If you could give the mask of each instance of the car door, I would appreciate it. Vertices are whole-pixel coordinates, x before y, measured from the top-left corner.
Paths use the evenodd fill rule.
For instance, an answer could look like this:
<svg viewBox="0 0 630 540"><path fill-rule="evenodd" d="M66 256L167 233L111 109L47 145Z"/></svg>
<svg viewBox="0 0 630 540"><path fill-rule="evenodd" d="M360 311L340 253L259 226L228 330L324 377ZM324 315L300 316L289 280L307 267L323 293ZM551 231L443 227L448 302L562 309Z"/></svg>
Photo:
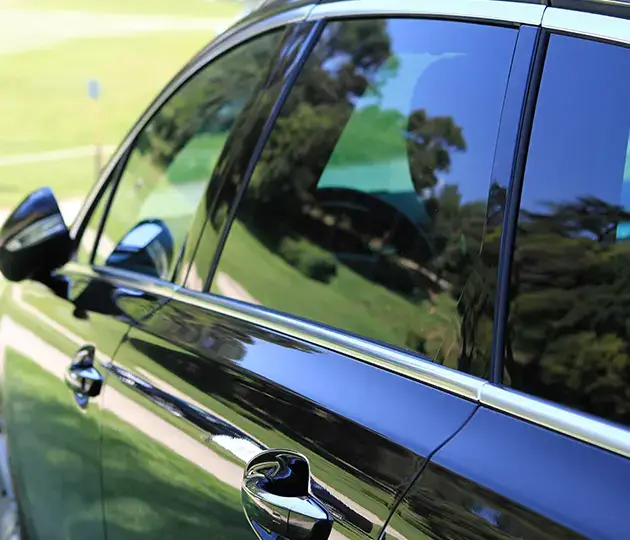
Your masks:
<svg viewBox="0 0 630 540"><path fill-rule="evenodd" d="M264 145L248 163L228 168L217 189L210 185L204 207L207 218L183 285L149 322L129 332L114 359L112 386L125 395L128 418L104 428L103 445L105 502L109 538L145 538L177 534L187 538L380 538L392 511L429 457L468 422L477 406L476 397L490 371L494 297L498 251L495 210L505 201L505 190L493 184L491 174L502 108L518 36L517 23L496 24L496 11L487 11L492 24L468 22L440 7L440 21L427 15L386 18L347 4L325 4L312 10L314 46L265 127Z"/></svg>
<svg viewBox="0 0 630 540"><path fill-rule="evenodd" d="M126 314L131 328L140 329L150 325L178 287L175 283L189 275L195 279L189 262L206 219L206 211L196 212L198 206L205 208L206 190L221 183L228 192L233 188L223 181L223 171L239 161L234 158L237 147L246 155L258 139L262 125L312 26L305 23L284 24L288 18L277 18L273 24L257 25L262 30L254 35L250 27L209 49L202 64L160 107L139 131L131 144L104 222L93 234L98 239L92 262L95 267L127 276L133 283L127 282L117 294L117 305ZM195 523L188 522L181 506L192 503L177 489L178 475L164 476L168 469L162 463L177 459L152 446L152 440L163 441L164 420L152 410L141 410L130 398L130 388L144 391L162 414L164 409L175 414L178 407L166 403L158 392L152 392L144 381L142 371L132 375L110 361L104 366L110 381L103 400L101 470L104 485L106 530L107 538L134 538L146 534L168 538L181 533L185 538L195 530ZM124 460L109 458L111 448L123 450ZM139 257L134 254L137 244L149 244ZM181 519L171 519L163 526L161 519L180 513Z"/></svg>
<svg viewBox="0 0 630 540"><path fill-rule="evenodd" d="M135 128L91 196L74 229L78 246L76 259L45 280L3 284L1 339L4 383L3 412L8 434L10 464L22 520L22 535L34 539L105 538L102 495L101 436L101 402L115 350L130 326L138 326L149 320L153 312L168 299L173 289L167 285L179 270L186 251L188 232L194 232L194 213L208 181L234 125L247 111L255 110L267 78L282 47L293 45L293 36L274 30L258 38L256 45L207 63L231 45L229 37L202 55L178 76ZM175 133L167 145L161 144L163 132ZM109 405L118 398L115 390L110 391Z"/></svg>
<svg viewBox="0 0 630 540"><path fill-rule="evenodd" d="M547 9L526 103L526 113L511 184L512 213L506 215L506 228L513 235L502 256L505 293L499 301L506 309L493 382L480 390L480 408L457 436L436 453L421 478L414 484L391 521L391 538L402 529L409 531L408 538L581 538L616 539L629 537L630 417L628 334L628 224L630 215L628 181L630 114L625 104L630 63L627 20L557 9ZM581 34L586 29L597 41Z"/></svg>

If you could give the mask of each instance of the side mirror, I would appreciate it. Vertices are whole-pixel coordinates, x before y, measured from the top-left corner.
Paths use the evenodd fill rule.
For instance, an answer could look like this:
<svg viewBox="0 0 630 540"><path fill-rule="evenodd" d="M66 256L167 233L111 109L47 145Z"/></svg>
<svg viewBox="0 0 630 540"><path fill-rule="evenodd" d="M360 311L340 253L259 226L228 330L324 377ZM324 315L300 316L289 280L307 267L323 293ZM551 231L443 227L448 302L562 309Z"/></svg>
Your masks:
<svg viewBox="0 0 630 540"><path fill-rule="evenodd" d="M148 219L140 222L127 233L117 245L106 261L106 266L121 268L163 279L168 279L174 250L174 241L168 226L161 219Z"/></svg>
<svg viewBox="0 0 630 540"><path fill-rule="evenodd" d="M22 201L7 219L0 230L0 271L9 281L16 281L43 276L60 267L70 260L73 249L73 244L67 227L51 189L46 187L33 192Z"/></svg>

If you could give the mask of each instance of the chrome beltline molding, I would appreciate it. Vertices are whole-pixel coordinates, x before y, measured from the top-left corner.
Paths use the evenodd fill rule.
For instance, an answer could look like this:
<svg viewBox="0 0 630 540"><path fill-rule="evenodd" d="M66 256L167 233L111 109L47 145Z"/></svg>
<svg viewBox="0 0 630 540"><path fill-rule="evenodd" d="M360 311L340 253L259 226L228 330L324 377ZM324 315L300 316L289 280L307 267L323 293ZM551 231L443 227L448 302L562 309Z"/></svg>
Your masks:
<svg viewBox="0 0 630 540"><path fill-rule="evenodd" d="M630 44L630 20L590 13L558 8L547 8L543 16L542 25L546 29L570 34L624 44Z"/></svg>
<svg viewBox="0 0 630 540"><path fill-rule="evenodd" d="M250 323L338 352L365 362L429 384L471 400L478 401L480 388L486 383L481 380L441 366L430 361L421 359L409 353L394 350L386 346L344 333L337 330L301 319L297 319L277 312L207 293L200 293L179 289L174 292L173 299Z"/></svg>
<svg viewBox="0 0 630 540"><path fill-rule="evenodd" d="M516 25L521 24L540 25L542 20L545 9L545 5L497 0L347 0L340 2L320 4L315 7L309 16L309 20L324 18L341 18L365 15L390 16L428 16L458 19L489 21L507 23Z"/></svg>
<svg viewBox="0 0 630 540"><path fill-rule="evenodd" d="M595 418L498 386L407 353L307 321L293 318L282 314L210 294L197 293L180 289L174 292L173 299L285 334L404 376L549 429L630 458L630 431Z"/></svg>
<svg viewBox="0 0 630 540"><path fill-rule="evenodd" d="M526 395L450 369L412 354L404 352L301 319L296 319L273 311L206 293L198 293L177 288L173 294L173 299L269 329L345 355L440 389L532 423L630 458L630 431L590 416Z"/></svg>
<svg viewBox="0 0 630 540"><path fill-rule="evenodd" d="M493 385L488 383L481 388L479 403L512 415L535 424L630 458L630 431L602 420L517 392L507 388Z"/></svg>
<svg viewBox="0 0 630 540"><path fill-rule="evenodd" d="M256 306L206 293L190 291L168 282L162 282L119 269L95 268L72 262L63 267L64 272L92 277L103 277L119 286L134 286L149 293L221 314L280 333L347 356L434 387L548 429L630 458L630 430L558 405L458 372L412 354L399 351L377 343L308 321L294 318Z"/></svg>

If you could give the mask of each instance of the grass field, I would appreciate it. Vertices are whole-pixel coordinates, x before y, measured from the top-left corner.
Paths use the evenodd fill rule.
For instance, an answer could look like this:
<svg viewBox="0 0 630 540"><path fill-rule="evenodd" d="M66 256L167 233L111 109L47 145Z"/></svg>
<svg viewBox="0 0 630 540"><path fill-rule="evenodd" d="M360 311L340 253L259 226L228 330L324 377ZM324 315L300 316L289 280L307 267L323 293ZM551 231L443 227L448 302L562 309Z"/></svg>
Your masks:
<svg viewBox="0 0 630 540"><path fill-rule="evenodd" d="M211 40L214 35L213 17L224 21L235 18L241 8L240 4L227 0L208 2L201 0L114 1L46 0L0 1L0 18L11 10L26 8L41 18L49 10L73 9L90 12L105 12L132 15L186 16L193 20L204 17L209 21L207 29L123 33L119 35L67 39L34 49L0 54L0 113L2 120L0 131L0 158L97 144L117 145L152 100L183 64ZM95 178L94 163L91 158L80 157L55 162L41 161L18 165L0 166L0 208L12 207L26 193L43 185L51 185L60 199L85 195ZM88 97L87 84L90 79L98 79L103 90L98 103Z"/></svg>
<svg viewBox="0 0 630 540"><path fill-rule="evenodd" d="M239 12L240 7L236 2L229 0L112 0L107 2L90 0L9 0L8 5L14 8L52 10L69 10L111 13L156 14L204 17L235 17ZM0 6L4 5L0 0Z"/></svg>

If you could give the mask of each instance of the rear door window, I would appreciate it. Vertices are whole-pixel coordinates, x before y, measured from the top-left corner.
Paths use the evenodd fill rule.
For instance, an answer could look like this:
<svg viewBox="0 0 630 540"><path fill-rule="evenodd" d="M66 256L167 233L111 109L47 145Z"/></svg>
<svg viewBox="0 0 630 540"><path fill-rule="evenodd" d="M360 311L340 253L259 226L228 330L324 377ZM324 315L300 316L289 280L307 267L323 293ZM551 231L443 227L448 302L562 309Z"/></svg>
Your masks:
<svg viewBox="0 0 630 540"><path fill-rule="evenodd" d="M630 109L626 103L630 81L630 48L559 35L550 37L536 108L524 179L511 280L511 299L504 365L504 384L539 397L630 426Z"/></svg>

